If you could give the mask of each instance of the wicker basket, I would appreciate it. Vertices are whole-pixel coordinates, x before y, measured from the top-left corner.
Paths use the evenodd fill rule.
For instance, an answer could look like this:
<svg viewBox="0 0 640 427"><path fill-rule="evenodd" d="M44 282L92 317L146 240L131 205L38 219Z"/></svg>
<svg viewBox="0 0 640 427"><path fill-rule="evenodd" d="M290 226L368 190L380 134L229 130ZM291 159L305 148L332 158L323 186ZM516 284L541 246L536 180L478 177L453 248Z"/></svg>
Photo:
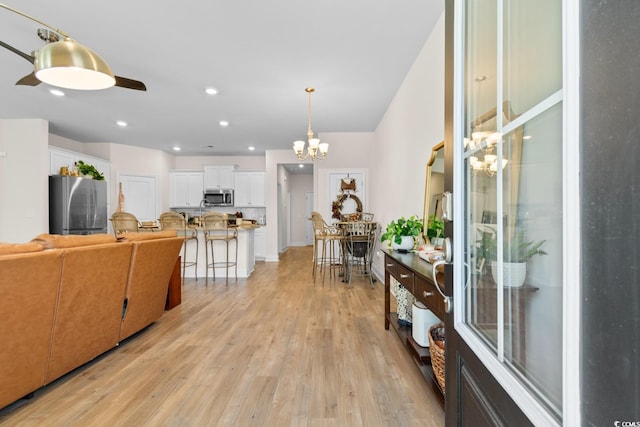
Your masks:
<svg viewBox="0 0 640 427"><path fill-rule="evenodd" d="M428 336L429 342L429 349L431 358L431 362L434 375L444 395L445 389L445 349L443 349L438 345L435 342L432 336L432 330L440 327L444 327L444 323L440 323L430 326Z"/></svg>

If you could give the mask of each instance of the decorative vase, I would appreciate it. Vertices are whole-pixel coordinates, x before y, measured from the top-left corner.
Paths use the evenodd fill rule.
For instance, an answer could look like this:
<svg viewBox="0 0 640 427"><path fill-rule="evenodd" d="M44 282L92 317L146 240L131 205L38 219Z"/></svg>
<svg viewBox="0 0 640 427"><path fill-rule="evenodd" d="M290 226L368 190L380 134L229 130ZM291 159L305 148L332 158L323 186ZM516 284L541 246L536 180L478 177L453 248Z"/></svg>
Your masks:
<svg viewBox="0 0 640 427"><path fill-rule="evenodd" d="M392 240L392 244L391 245L392 249L400 251L408 251L413 249L415 242L414 237L412 236L401 236L401 240L402 239L400 244L394 243L396 242Z"/></svg>
<svg viewBox="0 0 640 427"><path fill-rule="evenodd" d="M125 206L124 208L125 200L122 188L122 184L120 181L119 185L118 204L116 212L125 212Z"/></svg>
<svg viewBox="0 0 640 427"><path fill-rule="evenodd" d="M503 287L521 287L524 283L526 275L526 262L518 263L503 262ZM495 261L491 261L491 272L494 282L497 283L498 269L498 263Z"/></svg>

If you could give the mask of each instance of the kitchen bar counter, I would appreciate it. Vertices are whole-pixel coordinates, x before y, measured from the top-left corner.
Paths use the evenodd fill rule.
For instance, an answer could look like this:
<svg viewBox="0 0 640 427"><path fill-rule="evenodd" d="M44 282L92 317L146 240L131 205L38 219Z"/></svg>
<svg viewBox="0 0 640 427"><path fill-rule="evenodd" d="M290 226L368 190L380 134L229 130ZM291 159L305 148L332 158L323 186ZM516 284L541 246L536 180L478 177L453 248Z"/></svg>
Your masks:
<svg viewBox="0 0 640 427"><path fill-rule="evenodd" d="M247 278L254 270L255 265L254 240L254 231L262 226L254 224L242 224L234 227L238 229L238 239L237 237L238 251L237 267L238 278ZM198 280L205 278L206 268L205 238L204 231L201 227L196 227L198 235L198 257L197 274ZM226 260L226 248L224 244L220 242L214 242L214 252L216 257L216 261L221 261ZM194 259L196 248L196 241L188 241L187 248L186 261L189 262ZM226 269L222 268L216 268L216 278L226 277ZM187 267L185 273L185 277L195 277L195 271L194 267ZM235 249L233 240L229 245L230 252L230 260L233 260ZM234 267L230 267L229 272L230 279L234 277ZM208 274L210 279L214 276L211 268Z"/></svg>

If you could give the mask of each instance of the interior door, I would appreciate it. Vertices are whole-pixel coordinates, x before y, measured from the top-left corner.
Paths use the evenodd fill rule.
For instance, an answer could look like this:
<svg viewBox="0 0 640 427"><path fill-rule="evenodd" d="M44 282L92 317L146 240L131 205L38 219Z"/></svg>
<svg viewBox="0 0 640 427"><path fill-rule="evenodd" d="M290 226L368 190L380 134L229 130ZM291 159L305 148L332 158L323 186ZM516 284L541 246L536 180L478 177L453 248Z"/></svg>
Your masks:
<svg viewBox="0 0 640 427"><path fill-rule="evenodd" d="M119 176L119 182L121 182L125 201L125 211L134 214L139 221L154 221L158 218L157 209L157 202L156 181L155 177L135 175L127 175L123 174Z"/></svg>
<svg viewBox="0 0 640 427"><path fill-rule="evenodd" d="M453 221L446 224L446 234L453 243L453 263L446 267L445 291L453 296L452 311L447 315L446 390L446 425L496 426L559 425L563 422L563 137L562 50L562 3L555 0L455 0L447 3L447 59L445 152L446 164L445 190L453 192Z"/></svg>

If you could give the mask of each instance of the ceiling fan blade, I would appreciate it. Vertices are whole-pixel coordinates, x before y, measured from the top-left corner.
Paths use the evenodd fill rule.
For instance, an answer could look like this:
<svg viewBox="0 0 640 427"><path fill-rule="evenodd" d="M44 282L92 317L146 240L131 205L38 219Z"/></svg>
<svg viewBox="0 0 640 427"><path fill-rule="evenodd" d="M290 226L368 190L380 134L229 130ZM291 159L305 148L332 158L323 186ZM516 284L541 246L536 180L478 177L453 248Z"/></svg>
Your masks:
<svg viewBox="0 0 640 427"><path fill-rule="evenodd" d="M22 57L28 61L33 64L35 60L35 57L31 55L25 53L4 42L0 41L0 46L1 46L10 51Z"/></svg>
<svg viewBox="0 0 640 427"><path fill-rule="evenodd" d="M116 81L115 86L123 87L124 88L145 91L147 90L146 86L143 82L122 77L118 76L115 76Z"/></svg>
<svg viewBox="0 0 640 427"><path fill-rule="evenodd" d="M42 82L36 77L34 72L31 73L23 77L15 83L17 84L15 85L19 85L36 86L38 85Z"/></svg>

